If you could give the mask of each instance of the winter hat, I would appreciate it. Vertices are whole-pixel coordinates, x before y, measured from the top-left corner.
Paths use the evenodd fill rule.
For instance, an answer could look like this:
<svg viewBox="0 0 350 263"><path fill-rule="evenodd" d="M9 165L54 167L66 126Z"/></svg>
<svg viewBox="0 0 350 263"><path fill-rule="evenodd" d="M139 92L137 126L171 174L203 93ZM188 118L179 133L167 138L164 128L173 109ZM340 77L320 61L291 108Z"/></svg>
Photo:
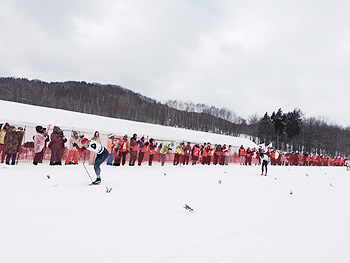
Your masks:
<svg viewBox="0 0 350 263"><path fill-rule="evenodd" d="M9 129L9 125L10 127L9 123L5 123L4 127L2 128L5 130Z"/></svg>
<svg viewBox="0 0 350 263"><path fill-rule="evenodd" d="M74 136L78 134L78 132L76 131L74 131L72 132Z"/></svg>
<svg viewBox="0 0 350 263"><path fill-rule="evenodd" d="M53 133L58 134L60 133L60 127L56 126L54 126L53 131Z"/></svg>
<svg viewBox="0 0 350 263"><path fill-rule="evenodd" d="M89 139L85 138L84 137L81 141L82 144L85 145L83 144L88 144L89 143Z"/></svg>
<svg viewBox="0 0 350 263"><path fill-rule="evenodd" d="M108 136L109 140L110 139L114 138L113 132L112 134L111 132Z"/></svg>
<svg viewBox="0 0 350 263"><path fill-rule="evenodd" d="M36 126L35 130L36 128L36 132L41 133L43 132L43 127L39 125L37 126Z"/></svg>

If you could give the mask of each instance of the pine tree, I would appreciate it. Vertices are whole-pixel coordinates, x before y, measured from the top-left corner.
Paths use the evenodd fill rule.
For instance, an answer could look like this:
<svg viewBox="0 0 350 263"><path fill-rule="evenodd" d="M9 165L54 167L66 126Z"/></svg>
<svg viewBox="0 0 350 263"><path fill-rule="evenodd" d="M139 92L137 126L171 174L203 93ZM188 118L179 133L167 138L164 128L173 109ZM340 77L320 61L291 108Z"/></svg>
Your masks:
<svg viewBox="0 0 350 263"><path fill-rule="evenodd" d="M268 144L272 141L273 137L273 133L274 129L273 124L270 117L267 112L266 112L264 116L260 121L258 131L258 136L260 140L260 142L264 142L264 143Z"/></svg>
<svg viewBox="0 0 350 263"><path fill-rule="evenodd" d="M275 133L276 143L276 148L280 148L280 140L283 136L285 132L286 122L285 124L286 115L282 112L281 108L276 112L278 113L273 112L271 116L271 120L273 124Z"/></svg>

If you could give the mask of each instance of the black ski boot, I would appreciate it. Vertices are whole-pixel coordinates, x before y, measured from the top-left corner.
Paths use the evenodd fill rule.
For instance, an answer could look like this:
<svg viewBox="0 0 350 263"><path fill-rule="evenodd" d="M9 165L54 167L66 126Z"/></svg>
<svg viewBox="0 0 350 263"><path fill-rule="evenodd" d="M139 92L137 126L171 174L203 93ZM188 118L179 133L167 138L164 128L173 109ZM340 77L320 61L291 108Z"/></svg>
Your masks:
<svg viewBox="0 0 350 263"><path fill-rule="evenodd" d="M91 183L95 185L102 183L101 182L101 178L97 178L94 182Z"/></svg>

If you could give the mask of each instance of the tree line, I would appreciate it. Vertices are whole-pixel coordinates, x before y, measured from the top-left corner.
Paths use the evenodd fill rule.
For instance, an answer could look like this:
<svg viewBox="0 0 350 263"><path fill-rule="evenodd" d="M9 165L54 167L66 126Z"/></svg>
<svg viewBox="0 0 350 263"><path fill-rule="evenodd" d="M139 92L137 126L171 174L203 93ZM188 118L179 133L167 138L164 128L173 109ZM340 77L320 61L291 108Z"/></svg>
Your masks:
<svg viewBox="0 0 350 263"><path fill-rule="evenodd" d="M272 142L274 147L282 150L315 153L322 155L350 155L350 145L349 141L350 129L335 125L321 119L303 117L303 113L298 109L285 113L280 109L270 115L266 112L263 116L254 115L245 120L232 111L227 109L198 103L169 100L165 104L117 85L104 85L96 83L87 83L83 81L52 82L48 83L38 80L30 80L23 78L0 78L0 99L10 101L46 107L56 108L85 113L149 123L234 136L245 134L258 144Z"/></svg>

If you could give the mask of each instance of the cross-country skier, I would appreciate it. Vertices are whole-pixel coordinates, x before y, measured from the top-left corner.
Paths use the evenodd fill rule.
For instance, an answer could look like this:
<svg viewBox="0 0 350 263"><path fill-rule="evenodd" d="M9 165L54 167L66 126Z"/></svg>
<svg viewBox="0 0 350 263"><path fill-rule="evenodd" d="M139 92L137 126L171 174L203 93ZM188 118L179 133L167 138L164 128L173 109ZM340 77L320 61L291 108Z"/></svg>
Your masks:
<svg viewBox="0 0 350 263"><path fill-rule="evenodd" d="M94 184L99 184L101 181L101 176L100 178L101 170L100 165L106 160L109 154L108 150L101 144L96 141L87 139L88 138L83 138L81 141L83 151L86 149L97 154L96 158L94 162L94 169L97 177L95 181L91 183Z"/></svg>
<svg viewBox="0 0 350 263"><path fill-rule="evenodd" d="M265 168L265 177L267 174L267 166L269 162L269 157L267 153L266 152L262 152L261 154L262 162L262 171L261 175L264 175L264 166Z"/></svg>

